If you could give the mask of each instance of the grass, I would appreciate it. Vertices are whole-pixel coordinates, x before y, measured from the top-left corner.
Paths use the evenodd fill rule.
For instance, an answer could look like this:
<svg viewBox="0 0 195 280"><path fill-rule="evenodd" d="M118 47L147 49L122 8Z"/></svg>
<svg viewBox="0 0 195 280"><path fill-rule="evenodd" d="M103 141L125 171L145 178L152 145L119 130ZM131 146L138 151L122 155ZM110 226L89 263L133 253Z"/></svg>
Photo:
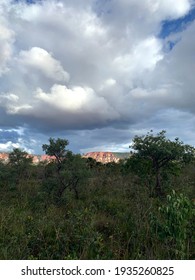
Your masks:
<svg viewBox="0 0 195 280"><path fill-rule="evenodd" d="M185 234L180 241L176 240L170 226L169 234L163 230L163 223L167 222L168 217L159 211L159 207L166 207L167 203L166 196L159 198L150 196L150 191L143 180L132 174L123 174L118 171L108 170L104 167L91 175L84 183L78 187L79 199L75 199L74 193L69 188L63 193L60 204L56 204L52 197L43 187L43 180L40 174L40 167L36 168L28 179L22 178L16 183L14 180L4 181L0 188L0 259L49 259L150 259L194 259L193 237L194 209L191 201L194 196L194 175L190 167L189 172L185 172L177 179L171 178L172 184L166 194L170 194L170 189L175 189L178 194L182 192L185 196L191 208L191 213L185 217L184 230ZM161 233L157 228L162 226ZM183 206L181 201L181 213ZM177 250L183 250L182 254ZM185 187L184 182L187 182Z"/></svg>

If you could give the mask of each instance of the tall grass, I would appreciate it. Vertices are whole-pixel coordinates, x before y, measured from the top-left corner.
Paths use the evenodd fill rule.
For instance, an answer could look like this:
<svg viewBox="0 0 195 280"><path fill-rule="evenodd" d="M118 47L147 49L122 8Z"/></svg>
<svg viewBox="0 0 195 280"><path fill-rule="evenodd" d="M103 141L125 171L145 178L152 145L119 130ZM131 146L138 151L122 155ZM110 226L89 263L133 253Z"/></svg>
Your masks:
<svg viewBox="0 0 195 280"><path fill-rule="evenodd" d="M2 178L0 190L0 259L121 259L194 259L193 237L194 228L194 206L192 202L195 182L194 175L190 170L195 167L190 167L188 172L181 174L179 179L172 178L169 187L165 196L160 198L150 196L150 190L143 180L132 174L124 174L117 170L104 167L91 175L84 184L78 187L79 199L76 199L71 189L67 189L64 193L60 204L56 204L51 195L45 190L40 168L34 169L28 179L22 178L17 182L10 179ZM174 213L174 203L180 198L180 204ZM181 219L177 220L178 211L183 215ZM167 202L167 194L171 199ZM188 204L189 211L185 211ZM175 190L174 195L171 189ZM182 236L179 231L183 231ZM182 183L186 182L186 186Z"/></svg>

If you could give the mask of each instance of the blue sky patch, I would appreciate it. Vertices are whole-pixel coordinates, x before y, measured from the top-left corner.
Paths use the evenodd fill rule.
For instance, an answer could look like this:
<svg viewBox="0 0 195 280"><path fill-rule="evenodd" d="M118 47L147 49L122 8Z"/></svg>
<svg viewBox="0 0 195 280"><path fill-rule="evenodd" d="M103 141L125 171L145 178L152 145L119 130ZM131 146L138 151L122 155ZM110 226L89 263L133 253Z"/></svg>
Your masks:
<svg viewBox="0 0 195 280"><path fill-rule="evenodd" d="M191 22L195 20L195 8L194 8L185 16L179 19L173 20L167 20L162 22L162 27L160 33L159 32L159 37L163 39L169 36L170 34L179 32L185 29Z"/></svg>
<svg viewBox="0 0 195 280"><path fill-rule="evenodd" d="M18 140L19 135L18 134L16 131L12 130L0 130L0 142L3 143L7 143L9 141L13 142L17 142Z"/></svg>

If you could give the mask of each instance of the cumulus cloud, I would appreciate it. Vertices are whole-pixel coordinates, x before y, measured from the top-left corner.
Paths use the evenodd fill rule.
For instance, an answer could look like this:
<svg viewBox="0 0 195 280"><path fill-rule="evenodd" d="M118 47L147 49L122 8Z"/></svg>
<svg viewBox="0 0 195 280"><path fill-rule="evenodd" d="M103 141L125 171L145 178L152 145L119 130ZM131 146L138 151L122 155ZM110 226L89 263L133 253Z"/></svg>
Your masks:
<svg viewBox="0 0 195 280"><path fill-rule="evenodd" d="M28 152L28 153L32 153L34 152L33 149L35 146L35 141L31 136L29 139L28 134L27 132L26 134L26 129L22 127L19 127L15 129L0 129L0 152L9 152L13 150L15 148L19 148Z"/></svg>
<svg viewBox="0 0 195 280"><path fill-rule="evenodd" d="M106 142L105 148L116 146L119 151L120 142L126 144L128 140L126 135L132 135L134 131L150 130L151 126L155 126L161 129L168 127L166 115L161 112L170 112L170 118L174 119L174 113L179 111L178 116L182 115L187 120L189 115L184 113L195 114L194 97L193 89L195 85L192 73L194 73L194 49L195 45L194 34L195 24L191 23L186 29L176 34L172 34L167 38L158 37L164 21L180 19L189 13L194 6L195 2L191 0L178 0L176 5L174 0L150 0L92 1L62 0L36 1L33 5L22 1L2 0L0 4L0 97L1 117L0 124L12 128L25 125L34 133L33 139L36 139L36 133L53 133L54 137L56 130L61 136L66 129L74 143L75 149L79 147L75 137L81 137L83 131L86 140L86 134L90 136L90 141L79 142L80 148L85 149L85 145L96 148L99 144L96 140L99 133L101 139ZM167 51L166 46L168 42L177 42L172 50ZM158 124L153 122L154 117L159 120ZM100 146L103 150L103 141Z"/></svg>
<svg viewBox="0 0 195 280"><path fill-rule="evenodd" d="M134 46L133 45L131 51L121 55L115 57L113 63L113 68L116 69L116 75L122 80L123 78L123 83L125 83L131 85L132 83L133 82L137 80L142 79L143 74L147 71L153 71L156 65L159 61L163 59L162 48L162 44L159 39L158 39L154 37L149 37Z"/></svg>
<svg viewBox="0 0 195 280"><path fill-rule="evenodd" d="M10 141L9 141L5 143L0 143L0 151L4 151L2 152L6 151L7 152L14 149L15 148L19 148L20 147L19 143L13 143Z"/></svg>
<svg viewBox="0 0 195 280"><path fill-rule="evenodd" d="M33 70L38 72L38 74L42 74L51 79L55 81L66 82L69 80L69 75L63 68L60 62L52 57L52 55L50 54L45 50L41 48L36 47L32 47L29 51L20 51L19 55L18 62L27 68L26 71L28 71Z"/></svg>
<svg viewBox="0 0 195 280"><path fill-rule="evenodd" d="M12 56L14 37L14 32L10 29L3 25L3 24L0 20L0 76L4 73L8 71L8 65L7 65Z"/></svg>
<svg viewBox="0 0 195 280"><path fill-rule="evenodd" d="M6 103L7 112L11 114L21 115L28 116L32 118L38 119L43 122L43 128L45 124L44 122L46 118L52 122L50 123L55 123L56 127L60 126L60 128L82 128L94 125L99 126L103 125L101 123L105 124L111 120L116 120L119 116L118 112L113 109L107 102L103 97L99 96L94 92L92 88L85 87L78 87L68 88L63 85L56 84L52 87L50 92L45 92L39 87L34 93L34 98L31 103L27 104L21 104L19 97L13 94L8 95L3 99L9 100L9 103Z"/></svg>
<svg viewBox="0 0 195 280"><path fill-rule="evenodd" d="M12 151L14 150L12 149L18 148L25 151L30 154L33 154L34 152L35 151L31 148L27 148L24 143L23 139L18 139L19 142L15 142L9 141L5 143L0 143L0 152L8 152L8 153Z"/></svg>
<svg viewBox="0 0 195 280"><path fill-rule="evenodd" d="M177 5L175 5L175 1L173 0L167 0L163 1L153 1L155 2L154 7L154 11L156 12L161 11L162 16L167 16L174 19L177 18L181 17L187 14L189 11L190 10L192 1L191 2L188 0L179 0L177 1ZM149 3L151 4L152 1L150 0Z"/></svg>

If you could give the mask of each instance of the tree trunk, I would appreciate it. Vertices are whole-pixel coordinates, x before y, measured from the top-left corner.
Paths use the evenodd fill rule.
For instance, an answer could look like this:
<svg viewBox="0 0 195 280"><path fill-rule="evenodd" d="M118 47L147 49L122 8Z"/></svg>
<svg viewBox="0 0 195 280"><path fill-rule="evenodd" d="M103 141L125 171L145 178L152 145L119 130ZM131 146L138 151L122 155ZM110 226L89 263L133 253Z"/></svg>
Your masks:
<svg viewBox="0 0 195 280"><path fill-rule="evenodd" d="M78 199L79 199L79 196L78 192L77 187L79 180L78 178L73 182L72 186L75 193L75 198Z"/></svg>
<svg viewBox="0 0 195 280"><path fill-rule="evenodd" d="M161 184L160 177L160 168L157 167L156 170L156 180L155 191L157 196L161 196L162 194Z"/></svg>
<svg viewBox="0 0 195 280"><path fill-rule="evenodd" d="M58 189L56 191L56 199L57 203L60 203L62 196L64 192L69 185L69 184L64 183L63 178L62 179L59 171L58 174L59 185Z"/></svg>

